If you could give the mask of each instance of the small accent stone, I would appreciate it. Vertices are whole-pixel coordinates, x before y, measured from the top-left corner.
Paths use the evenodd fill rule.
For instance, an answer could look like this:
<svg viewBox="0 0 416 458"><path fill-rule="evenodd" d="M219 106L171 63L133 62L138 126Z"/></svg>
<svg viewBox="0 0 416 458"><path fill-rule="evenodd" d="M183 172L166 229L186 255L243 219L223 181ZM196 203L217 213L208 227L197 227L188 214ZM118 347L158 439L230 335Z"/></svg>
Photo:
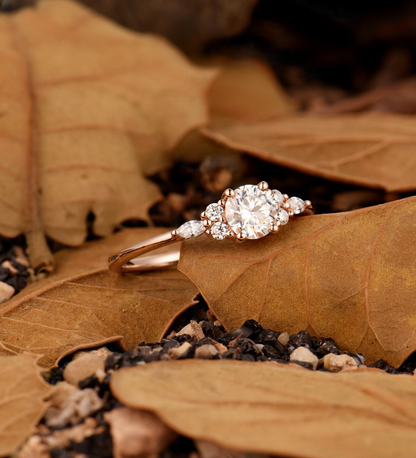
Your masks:
<svg viewBox="0 0 416 458"><path fill-rule="evenodd" d="M276 214L275 218L280 224L281 225L285 225L288 223L289 219L289 215L287 211L283 209L279 209Z"/></svg>
<svg viewBox="0 0 416 458"><path fill-rule="evenodd" d="M214 222L223 220L222 219L223 214L224 210L223 207L217 204L218 203L215 203L208 205L205 211L207 216L210 220Z"/></svg>
<svg viewBox="0 0 416 458"><path fill-rule="evenodd" d="M284 332L280 334L277 340L283 345L286 346L289 341L290 337L288 333L286 332Z"/></svg>
<svg viewBox="0 0 416 458"><path fill-rule="evenodd" d="M192 349L192 345L188 342L184 342L180 347L172 348L168 349L168 354L170 358L175 360L178 359L183 359L187 358L190 354Z"/></svg>
<svg viewBox="0 0 416 458"><path fill-rule="evenodd" d="M313 354L312 352L305 347L298 347L291 353L290 358L291 361L295 361L308 363L312 364L313 369L316 370L318 362L318 357Z"/></svg>
<svg viewBox="0 0 416 458"><path fill-rule="evenodd" d="M273 205L277 207L279 207L283 204L284 200L283 194L280 191L276 190L268 190L266 194L268 202Z"/></svg>
<svg viewBox="0 0 416 458"><path fill-rule="evenodd" d="M211 229L213 238L217 239L218 240L222 240L226 238L228 232L228 228L227 224L219 222L218 222L213 225Z"/></svg>
<svg viewBox="0 0 416 458"><path fill-rule="evenodd" d="M204 233L205 229L204 225L203 225L202 221L192 220L194 221L189 221L183 224L179 227L177 231L180 236L186 238L190 238L199 236Z"/></svg>
<svg viewBox="0 0 416 458"><path fill-rule="evenodd" d="M305 202L301 199L297 197L291 197L287 202L290 206L289 210L293 212L295 214L299 214L303 212L306 208L306 206Z"/></svg>
<svg viewBox="0 0 416 458"><path fill-rule="evenodd" d="M331 353L323 356L323 362L324 368L330 371L334 372L338 372L347 369L357 369L357 363L355 359L350 356L345 354L337 355Z"/></svg>
<svg viewBox="0 0 416 458"><path fill-rule="evenodd" d="M65 368L63 374L64 379L72 385L77 386L79 382L94 374L98 376L99 374L104 372L105 366L105 361L97 355L85 353L69 363Z"/></svg>

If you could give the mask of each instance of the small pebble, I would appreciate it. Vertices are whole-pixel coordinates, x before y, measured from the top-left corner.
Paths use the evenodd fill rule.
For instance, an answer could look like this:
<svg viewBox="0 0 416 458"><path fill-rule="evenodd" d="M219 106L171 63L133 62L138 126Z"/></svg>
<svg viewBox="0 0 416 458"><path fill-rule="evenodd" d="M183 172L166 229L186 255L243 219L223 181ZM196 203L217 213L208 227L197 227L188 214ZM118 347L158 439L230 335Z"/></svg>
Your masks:
<svg viewBox="0 0 416 458"><path fill-rule="evenodd" d="M355 359L345 354L337 355L331 353L323 356L323 362L324 368L332 372L338 372L342 370L351 369L357 369L357 363Z"/></svg>
<svg viewBox="0 0 416 458"><path fill-rule="evenodd" d="M172 359L184 359L190 356L191 352L193 348L191 344L189 342L185 342L179 347L174 347L169 349L168 352L168 356Z"/></svg>
<svg viewBox="0 0 416 458"><path fill-rule="evenodd" d="M74 425L80 421L103 407L104 403L95 390L88 388L82 390L78 389L66 382L60 382L56 385L56 389L50 399L51 405L45 412L44 419L47 426L53 428L60 428L70 424Z"/></svg>
<svg viewBox="0 0 416 458"><path fill-rule="evenodd" d="M195 350L195 358L204 359L212 359L218 355L219 353L215 346L211 344L207 344L199 347Z"/></svg>
<svg viewBox="0 0 416 458"><path fill-rule="evenodd" d="M79 382L95 374L98 378L104 379L105 375L105 360L99 356L95 354L89 353L84 353L77 358L73 360L68 364L64 370L63 375L64 379L68 382L75 386L78 386Z"/></svg>
<svg viewBox="0 0 416 458"><path fill-rule="evenodd" d="M14 288L6 283L0 281L0 304L5 302L12 297L15 292L15 288Z"/></svg>
<svg viewBox="0 0 416 458"><path fill-rule="evenodd" d="M177 438L177 434L167 426L153 413L122 407L113 410L105 414L104 418L110 425L114 451L113 449L114 458L127 458L154 457L158 456Z"/></svg>
<svg viewBox="0 0 416 458"><path fill-rule="evenodd" d="M200 325L196 322L192 320L191 321L191 322L183 328L177 333L176 332L176 336L187 335L191 336L189 337L194 338L199 341L205 337L204 333Z"/></svg>
<svg viewBox="0 0 416 458"><path fill-rule="evenodd" d="M280 334L277 340L284 346L289 342L290 337L288 333L289 332L284 332Z"/></svg>
<svg viewBox="0 0 416 458"><path fill-rule="evenodd" d="M12 264L8 259L1 264L2 267L7 269L9 270L11 275L15 275L19 273L19 272Z"/></svg>
<svg viewBox="0 0 416 458"><path fill-rule="evenodd" d="M312 364L313 370L316 370L318 363L318 357L313 354L308 348L304 347L298 347L291 353L290 358L291 361L295 361Z"/></svg>

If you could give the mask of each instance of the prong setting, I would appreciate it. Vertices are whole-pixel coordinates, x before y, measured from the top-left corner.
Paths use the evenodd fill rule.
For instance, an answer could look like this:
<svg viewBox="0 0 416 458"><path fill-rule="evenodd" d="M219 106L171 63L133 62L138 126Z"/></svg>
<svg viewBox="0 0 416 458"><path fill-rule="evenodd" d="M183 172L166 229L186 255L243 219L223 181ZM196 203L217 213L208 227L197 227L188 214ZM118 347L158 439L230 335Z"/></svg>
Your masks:
<svg viewBox="0 0 416 458"><path fill-rule="evenodd" d="M269 188L269 186L267 182L263 181L259 183L258 186L261 191L267 191Z"/></svg>

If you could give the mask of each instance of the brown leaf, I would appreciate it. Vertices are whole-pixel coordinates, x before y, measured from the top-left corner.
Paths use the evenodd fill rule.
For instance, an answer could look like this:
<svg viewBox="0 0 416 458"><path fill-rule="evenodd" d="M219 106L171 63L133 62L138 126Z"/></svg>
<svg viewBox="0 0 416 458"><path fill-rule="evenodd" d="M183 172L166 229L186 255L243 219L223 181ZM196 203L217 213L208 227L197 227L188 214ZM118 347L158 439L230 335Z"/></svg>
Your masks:
<svg viewBox="0 0 416 458"><path fill-rule="evenodd" d="M251 124L232 122L216 124L203 130L204 135L223 146L247 153L264 160L314 175L333 180L392 191L408 191L416 189L416 164L414 156L416 141L415 117L411 116L380 114L363 114L357 115L330 117L317 117L300 115Z"/></svg>
<svg viewBox="0 0 416 458"><path fill-rule="evenodd" d="M174 146L186 132L207 120L205 93L214 75L212 70L200 70L193 66L177 51L161 38L132 33L104 19L77 3L67 0L41 0L35 9L26 9L14 14L0 15L1 82L0 127L0 176L2 198L0 202L0 234L13 238L23 232L27 234L33 264L48 263L46 243L42 245L43 229L49 237L67 245L79 245L85 240L87 215L92 212L95 216L93 227L95 234L103 236L111 233L119 222L133 218L148 220L147 209L161 197L157 186L143 177L170 164L166 152Z"/></svg>
<svg viewBox="0 0 416 458"><path fill-rule="evenodd" d="M222 447L237 450L283 456L292 456L308 458L346 458L362 456L367 458L413 456L416 452L415 430L416 426L416 385L412 377L407 375L390 375L375 369L367 369L338 373L313 372L302 368L270 363L253 363L227 360L217 361L186 360L177 362L160 362L138 367L124 368L114 373L111 380L111 390L118 400L130 407L152 411L175 431L188 437L211 441Z"/></svg>
<svg viewBox="0 0 416 458"><path fill-rule="evenodd" d="M416 77L411 77L394 84L384 87L377 88L360 95L341 100L331 105L324 105L313 111L323 114L335 114L368 111L373 111L392 112L406 114L416 114Z"/></svg>
<svg viewBox="0 0 416 458"><path fill-rule="evenodd" d="M144 341L156 341L160 339L177 315L195 303L196 288L182 274L175 270L163 270L138 276L130 275L123 276L109 272L107 265L107 259L110 254L128 246L161 233L161 229L135 229L118 233L106 239L87 243L84 248L62 250L56 256L57 271L51 276L28 287L4 305L0 312L1 336L1 354L11 354L23 351L37 352L45 355L39 362L44 366L50 366L66 355L83 348L88 348L119 340L127 350Z"/></svg>
<svg viewBox="0 0 416 458"><path fill-rule="evenodd" d="M124 0L80 0L85 4L118 21L123 25L136 30L161 34L186 51L196 53L210 41L238 34L248 26L254 8L259 0L194 0L190 2L186 0L142 0L138 1Z"/></svg>
<svg viewBox="0 0 416 458"><path fill-rule="evenodd" d="M214 313L227 329L236 329L247 319L256 319L265 327L293 333L303 329L317 336L331 337L345 350L362 353L370 363L382 358L397 368L416 348L416 307L414 299L416 295L415 260L416 240L416 196L386 204L345 213L318 215L295 219L281 229L278 234L271 234L264 238L236 245L234 241L228 240L221 242L205 237L187 241L183 244L179 269L194 282Z"/></svg>
<svg viewBox="0 0 416 458"><path fill-rule="evenodd" d="M229 118L244 121L264 119L282 114L295 112L295 104L286 93L270 67L266 62L252 59L245 60L229 61L220 66L220 62L215 62L221 69L219 76L215 79L208 93L208 100L211 120L224 119Z"/></svg>
<svg viewBox="0 0 416 458"><path fill-rule="evenodd" d="M47 384L40 375L41 371L37 365L38 355L23 354L15 357L0 357L1 370L0 379L0 456L7 456L12 455L27 437L34 433L35 426L42 417L48 405L44 400L52 393L53 387Z"/></svg>

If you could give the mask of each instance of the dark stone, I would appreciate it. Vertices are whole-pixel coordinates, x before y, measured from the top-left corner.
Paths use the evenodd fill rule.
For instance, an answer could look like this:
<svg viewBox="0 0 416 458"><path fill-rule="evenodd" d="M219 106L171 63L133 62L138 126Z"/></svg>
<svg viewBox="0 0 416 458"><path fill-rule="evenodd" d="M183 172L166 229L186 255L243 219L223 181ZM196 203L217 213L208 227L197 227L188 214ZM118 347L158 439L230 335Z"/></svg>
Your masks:
<svg viewBox="0 0 416 458"><path fill-rule="evenodd" d="M311 363L298 361L292 361L290 362L298 365L299 365L308 369L313 370L313 365Z"/></svg>
<svg viewBox="0 0 416 458"><path fill-rule="evenodd" d="M326 355L327 354L332 353L337 355L341 354L341 352L339 348L336 344L332 339L325 339L325 341L316 351L316 353L318 357L322 357Z"/></svg>
<svg viewBox="0 0 416 458"><path fill-rule="evenodd" d="M237 355L235 359L244 361L255 362L255 360L256 360L254 356L250 354L245 354L237 353Z"/></svg>
<svg viewBox="0 0 416 458"><path fill-rule="evenodd" d="M180 344L180 345L185 342L189 341L191 338L191 336L187 334L183 334L181 335L177 335L171 338L176 341Z"/></svg>
<svg viewBox="0 0 416 458"><path fill-rule="evenodd" d="M248 320L246 320L241 328L245 328L251 331L251 333L250 334L245 336L253 340L255 340L259 335L263 329L263 327L256 321L252 319Z"/></svg>
<svg viewBox="0 0 416 458"><path fill-rule="evenodd" d="M0 281L4 281L3 282L10 276L10 272L9 269L5 268L1 266L0 267Z"/></svg>
<svg viewBox="0 0 416 458"><path fill-rule="evenodd" d="M246 339L243 338L238 341L237 342L233 348L238 348L239 352L243 354L251 354L255 356L259 354L260 352L257 347L254 346L252 342Z"/></svg>
<svg viewBox="0 0 416 458"><path fill-rule="evenodd" d="M204 321L200 324L205 336L217 340L224 335L224 333L219 327L215 326L212 322L208 321Z"/></svg>
<svg viewBox="0 0 416 458"><path fill-rule="evenodd" d="M176 348L180 346L180 344L177 340L171 339L163 339L162 341L163 351L165 352L172 348Z"/></svg>
<svg viewBox="0 0 416 458"><path fill-rule="evenodd" d="M257 343L267 345L272 345L274 346L279 336L279 333L273 330L269 329L263 329L259 334L256 340Z"/></svg>
<svg viewBox="0 0 416 458"><path fill-rule="evenodd" d="M273 346L265 344L262 350L262 351L265 356L270 358L277 359L281 356Z"/></svg>
<svg viewBox="0 0 416 458"><path fill-rule="evenodd" d="M388 373L393 374L397 374L399 373L396 369L389 365L383 360L385 359L381 359L369 365L369 367L377 368L383 370Z"/></svg>
<svg viewBox="0 0 416 458"><path fill-rule="evenodd" d="M288 348L284 346L278 341L276 341L273 345L276 350L281 358L288 355Z"/></svg>
<svg viewBox="0 0 416 458"><path fill-rule="evenodd" d="M64 368L60 367L52 368L48 375L50 376L47 378L45 378L48 383L52 385L56 385L58 382L63 381L63 372Z"/></svg>
<svg viewBox="0 0 416 458"><path fill-rule="evenodd" d="M94 374L81 381L78 384L78 385L80 389L89 388L93 388L93 389L100 386L100 383L96 375Z"/></svg>
<svg viewBox="0 0 416 458"><path fill-rule="evenodd" d="M291 335L288 343L288 347L292 347L296 348L301 347L305 347L309 349L312 347L312 342L310 334L307 332L302 330L297 334Z"/></svg>
<svg viewBox="0 0 416 458"><path fill-rule="evenodd" d="M107 371L111 369L116 369L119 365L123 355L120 353L111 353L107 358L105 362L105 370Z"/></svg>
<svg viewBox="0 0 416 458"><path fill-rule="evenodd" d="M196 347L200 347L200 346L212 344L212 342L211 338L207 337L204 338L200 340L196 343Z"/></svg>
<svg viewBox="0 0 416 458"><path fill-rule="evenodd" d="M70 443L70 447L73 451L84 454L91 458L113 458L113 446L111 437L108 431L101 434L96 434L91 436L87 438L83 441L79 443L72 441Z"/></svg>
<svg viewBox="0 0 416 458"><path fill-rule="evenodd" d="M235 359L235 356L237 352L237 349L233 348L231 348L222 354L221 357L223 359Z"/></svg>

